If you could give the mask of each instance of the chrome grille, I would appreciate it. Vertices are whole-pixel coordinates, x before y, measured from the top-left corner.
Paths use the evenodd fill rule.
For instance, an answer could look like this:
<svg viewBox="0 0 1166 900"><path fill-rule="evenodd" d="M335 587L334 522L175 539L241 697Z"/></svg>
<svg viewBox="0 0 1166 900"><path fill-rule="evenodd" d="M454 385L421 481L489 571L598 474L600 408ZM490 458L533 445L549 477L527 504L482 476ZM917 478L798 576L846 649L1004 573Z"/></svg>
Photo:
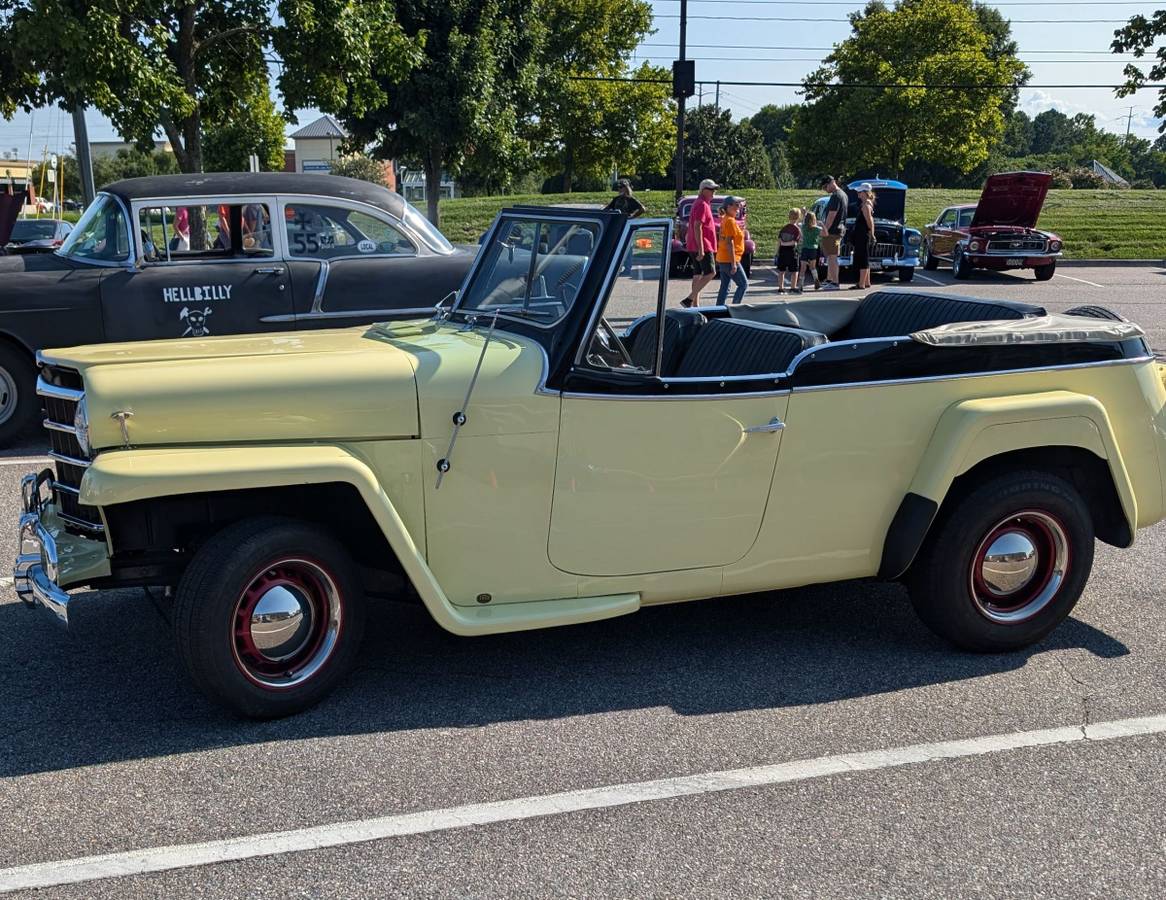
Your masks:
<svg viewBox="0 0 1166 900"><path fill-rule="evenodd" d="M69 528L89 533L104 531L100 516L94 507L79 504L79 489L83 475L91 460L83 451L77 440L73 422L77 406L83 395L81 377L76 371L46 365L41 372L37 390L42 399L45 426L49 439L49 456L54 460L56 475L53 485L53 493L60 517Z"/></svg>
<svg viewBox="0 0 1166 900"><path fill-rule="evenodd" d="M1042 238L1035 238L1012 239L1004 238L989 240L987 247L989 252L1011 253L1016 252L1044 252L1046 248L1046 241Z"/></svg>
<svg viewBox="0 0 1166 900"><path fill-rule="evenodd" d="M896 243L878 242L871 245L870 256L871 259L880 260L887 258L896 258L902 255L902 246ZM853 256L853 245L845 242L841 250L841 255L846 256Z"/></svg>

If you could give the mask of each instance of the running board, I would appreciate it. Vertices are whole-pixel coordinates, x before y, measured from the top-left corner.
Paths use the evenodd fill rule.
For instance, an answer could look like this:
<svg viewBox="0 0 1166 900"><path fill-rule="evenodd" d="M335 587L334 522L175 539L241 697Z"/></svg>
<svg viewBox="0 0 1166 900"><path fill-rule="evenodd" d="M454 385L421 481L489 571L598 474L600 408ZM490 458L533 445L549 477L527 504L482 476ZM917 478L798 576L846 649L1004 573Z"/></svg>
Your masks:
<svg viewBox="0 0 1166 900"><path fill-rule="evenodd" d="M591 622L633 613L640 609L640 595L638 593L601 596L542 600L468 608L450 606L450 611L461 627L456 631L464 635L479 635L528 630Z"/></svg>

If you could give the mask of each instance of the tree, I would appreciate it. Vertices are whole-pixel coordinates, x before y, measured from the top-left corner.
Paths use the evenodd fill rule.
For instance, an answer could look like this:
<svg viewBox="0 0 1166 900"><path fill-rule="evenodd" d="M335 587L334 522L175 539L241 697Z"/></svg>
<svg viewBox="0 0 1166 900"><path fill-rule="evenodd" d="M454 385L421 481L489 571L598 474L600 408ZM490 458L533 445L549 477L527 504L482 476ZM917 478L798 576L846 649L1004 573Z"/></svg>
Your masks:
<svg viewBox="0 0 1166 900"><path fill-rule="evenodd" d="M250 154L258 155L260 170L279 171L284 168L285 119L277 110L265 84L255 84L256 92L250 96L245 95L238 97L238 105L226 121L212 124L205 128L203 141L204 167L210 171L247 171Z"/></svg>
<svg viewBox="0 0 1166 900"><path fill-rule="evenodd" d="M200 172L204 166L204 133L224 129L220 148L229 159L238 149L240 128L270 135L271 115L259 98L268 89L267 49L272 43L289 61L280 78L281 91L302 106L315 99L332 101L342 93L355 108L380 99L369 61L376 60L375 71L404 73L416 57L416 46L394 22L390 0L133 0L0 0L0 89L0 112L10 115L18 107L29 108L57 103L69 110L85 102L107 115L124 138L149 146L160 128L170 141L182 172Z"/></svg>
<svg viewBox="0 0 1166 900"><path fill-rule="evenodd" d="M342 158L332 165L332 174L367 181L387 187L388 183L385 176L384 163L361 154L355 154Z"/></svg>
<svg viewBox="0 0 1166 900"><path fill-rule="evenodd" d="M1166 35L1166 10L1158 10L1150 17L1136 15L1130 18L1126 26L1116 31L1110 48L1116 53L1132 53L1139 59L1154 48L1157 39ZM1123 68L1127 83L1116 92L1119 97L1128 96L1148 81L1155 82L1166 82L1166 49L1158 48L1155 54L1155 62L1148 72L1143 71L1140 65L1128 64ZM1159 92L1154 114L1165 120L1159 127L1160 132L1166 133L1166 87Z"/></svg>
<svg viewBox="0 0 1166 900"><path fill-rule="evenodd" d="M1008 156L1024 156L1032 152L1032 147L1035 134L1035 126L1029 116L1021 110L1014 110L1008 119L1001 144L1001 150Z"/></svg>
<svg viewBox="0 0 1166 900"><path fill-rule="evenodd" d="M165 174L176 174L179 170L177 161L173 153L163 150L120 149L114 156L93 159L94 182L98 190L113 182L128 178L134 178Z"/></svg>
<svg viewBox="0 0 1166 900"><path fill-rule="evenodd" d="M796 104L779 106L772 104L767 104L751 117L745 120L762 134L765 145L768 148L778 143L788 143L796 114L799 108Z"/></svg>
<svg viewBox="0 0 1166 900"><path fill-rule="evenodd" d="M841 43L803 83L807 102L796 117L791 143L795 171L852 171L863 168L899 175L911 161L941 160L961 172L968 172L984 161L1003 135L1007 103L1027 70L1014 56L990 57L992 41L969 4L958 0L904 0L891 9L875 5L852 17L853 34Z"/></svg>
<svg viewBox="0 0 1166 900"><path fill-rule="evenodd" d="M767 148L775 187L779 189L791 189L796 187L796 180L789 163L786 143L778 141Z"/></svg>
<svg viewBox="0 0 1166 900"><path fill-rule="evenodd" d="M741 190L748 188L771 188L775 186L770 161L760 132L747 122L733 123L729 110L721 111L708 105L696 108L686 119L685 128L686 141L685 176L693 185L706 178L712 178L732 189Z"/></svg>
<svg viewBox="0 0 1166 900"><path fill-rule="evenodd" d="M1072 123L1068 116L1056 109L1049 109L1037 115L1033 121L1033 135L1030 147L1032 153L1039 154L1066 152L1072 142Z"/></svg>

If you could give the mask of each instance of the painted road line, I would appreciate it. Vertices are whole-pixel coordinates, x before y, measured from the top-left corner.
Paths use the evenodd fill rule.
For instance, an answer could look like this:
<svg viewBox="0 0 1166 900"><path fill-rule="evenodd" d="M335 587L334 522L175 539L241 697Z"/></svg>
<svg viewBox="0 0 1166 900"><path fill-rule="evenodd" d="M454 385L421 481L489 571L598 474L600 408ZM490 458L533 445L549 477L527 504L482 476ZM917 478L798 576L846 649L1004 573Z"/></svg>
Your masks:
<svg viewBox="0 0 1166 900"><path fill-rule="evenodd" d="M828 756L757 767L721 771L417 812L183 845L164 846L0 869L0 893L79 883L370 842L378 840L650 802L772 786L842 774L867 772L944 760L976 757L1020 749L1127 738L1166 733L1166 715L1079 725Z"/></svg>
<svg viewBox="0 0 1166 900"><path fill-rule="evenodd" d="M22 457L20 458L4 458L0 459L0 466L15 466L20 465L24 466L47 465L51 464L52 460L47 457Z"/></svg>
<svg viewBox="0 0 1166 900"><path fill-rule="evenodd" d="M920 273L916 271L915 276L916 277L935 285L940 286L945 286L945 283Z"/></svg>
<svg viewBox="0 0 1166 900"><path fill-rule="evenodd" d="M1060 273L1055 273L1054 277L1062 278L1099 288L1105 288L1105 286L1100 284L1071 276L1064 275Z"/></svg>

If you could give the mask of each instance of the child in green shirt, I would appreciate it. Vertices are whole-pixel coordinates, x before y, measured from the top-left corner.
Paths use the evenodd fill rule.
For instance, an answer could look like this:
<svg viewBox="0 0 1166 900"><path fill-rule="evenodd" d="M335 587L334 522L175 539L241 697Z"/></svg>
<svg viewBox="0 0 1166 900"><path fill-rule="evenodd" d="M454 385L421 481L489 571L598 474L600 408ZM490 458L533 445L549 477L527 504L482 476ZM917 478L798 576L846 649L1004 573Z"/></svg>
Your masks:
<svg viewBox="0 0 1166 900"><path fill-rule="evenodd" d="M806 211L801 231L802 235L800 255L800 285L807 284L807 277L812 274L815 285L815 290L821 290L821 284L818 272L819 248L822 231L821 226L817 222L815 214ZM795 292L802 293L802 287L795 288Z"/></svg>

